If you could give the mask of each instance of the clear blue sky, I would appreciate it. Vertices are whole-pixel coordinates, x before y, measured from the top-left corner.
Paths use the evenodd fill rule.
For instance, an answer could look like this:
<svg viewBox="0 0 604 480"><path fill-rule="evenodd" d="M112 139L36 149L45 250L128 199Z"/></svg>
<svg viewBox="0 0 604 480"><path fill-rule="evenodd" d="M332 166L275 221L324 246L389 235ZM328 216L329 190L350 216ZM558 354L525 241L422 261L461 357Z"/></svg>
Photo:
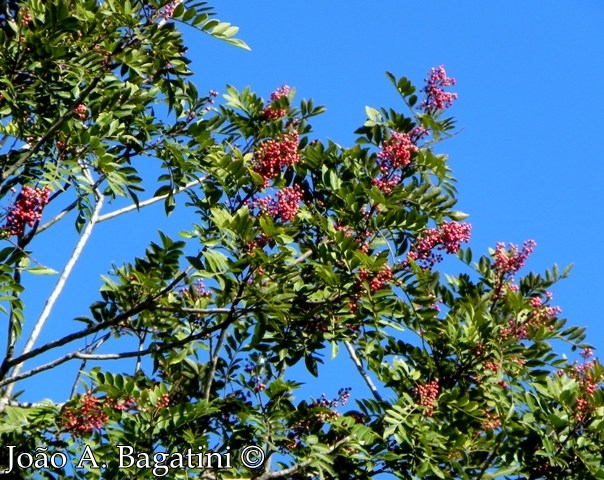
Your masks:
<svg viewBox="0 0 604 480"><path fill-rule="evenodd" d="M232 0L216 3L219 18L241 27L239 36L251 46L252 52L240 50L189 29L186 34L199 91L214 89L223 93L226 83L241 88L248 86L265 96L284 83L297 88L298 98L310 98L327 106L327 113L313 122L317 138L328 137L345 146L354 142L353 131L364 122L364 105L404 107L383 73L388 70L398 76L405 75L420 86L431 66L445 65L448 74L456 78L459 98L450 112L457 118L460 134L440 146L439 151L448 153L458 182L460 209L471 214L473 252L481 254L500 241L520 243L532 237L538 244L526 270L540 271L556 262L562 267L574 262L572 276L554 289L555 301L572 324L588 327L588 341L604 350L602 319L596 307L601 296L598 272L604 271L601 218L604 205L604 160L601 148L602 82L604 75L604 4L601 0L532 2L420 1L383 0L378 2L309 0L302 2ZM177 218L164 222L153 208L98 227L45 334L45 339L56 338L76 315L87 314L87 305L96 298L100 274L108 271L110 261L121 262L141 253L158 228L171 233L189 227ZM75 242L75 235L66 235L60 245L51 244L56 255L50 265L59 270L70 251L60 249ZM40 300L46 290L40 287L35 296ZM63 366L56 375L69 370ZM48 289L55 280L48 279Z"/></svg>

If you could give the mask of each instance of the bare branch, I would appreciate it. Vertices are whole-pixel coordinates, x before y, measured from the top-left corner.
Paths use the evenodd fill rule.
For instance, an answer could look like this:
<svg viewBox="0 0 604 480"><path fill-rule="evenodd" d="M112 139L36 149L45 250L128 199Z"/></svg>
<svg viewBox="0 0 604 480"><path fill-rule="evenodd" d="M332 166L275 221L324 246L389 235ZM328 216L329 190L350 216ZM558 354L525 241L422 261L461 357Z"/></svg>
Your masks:
<svg viewBox="0 0 604 480"><path fill-rule="evenodd" d="M223 322L207 328L200 332L177 341L166 343L162 346L133 351L110 354L92 354L84 353L80 350L68 354L55 360L30 370L17 376L14 375L0 382L0 388L50 369L74 359L103 361L123 359L149 355L155 353L160 353L175 348L181 347L195 341L207 338L208 335L218 330L225 330L238 318L234 316L228 318ZM64 342L63 345L70 342ZM55 345L54 348L61 345ZM14 360L18 361L19 357Z"/></svg>
<svg viewBox="0 0 604 480"><path fill-rule="evenodd" d="M220 355L221 350L227 335L227 327L225 326L222 330L217 344L214 353L211 360L210 367L207 377L204 392L204 400L208 403L211 392L211 387L216 370L217 365Z"/></svg>
<svg viewBox="0 0 604 480"><path fill-rule="evenodd" d="M23 349L21 356L30 352L33 348L41 332L53 309L55 304L63 290L67 280L71 273L83 250L91 235L103 205L104 197L100 196L98 200L90 220L86 226L72 254L59 278L55 287L46 302L43 310L36 324ZM17 376L20 372L23 364L22 362L15 366L11 376ZM14 383L6 390L6 396L10 397Z"/></svg>
<svg viewBox="0 0 604 480"><path fill-rule="evenodd" d="M41 346L17 357L6 363L5 367L9 368L22 363L41 354L103 330L112 326L114 326L147 309L153 308L157 299L160 298L173 289L190 271L194 267L190 266L182 272L168 285L159 292L143 301L137 305L109 320L70 334ZM0 382L0 386L13 382L6 381ZM209 331L214 331L210 328Z"/></svg>
<svg viewBox="0 0 604 480"><path fill-rule="evenodd" d="M129 212L135 210L145 207L167 198L169 194L153 197L144 201L139 203L138 205L134 204L100 216L98 221L101 222L114 218L118 216ZM174 194L178 194L189 189L193 186L199 184L209 177L206 176L196 180L190 182L175 191Z"/></svg>
<svg viewBox="0 0 604 480"><path fill-rule="evenodd" d="M381 395L372 380L367 373L358 357L354 348L350 342L346 341L344 343L349 353L351 359L355 365L358 371L371 391L375 399L379 402L383 402L383 399Z"/></svg>

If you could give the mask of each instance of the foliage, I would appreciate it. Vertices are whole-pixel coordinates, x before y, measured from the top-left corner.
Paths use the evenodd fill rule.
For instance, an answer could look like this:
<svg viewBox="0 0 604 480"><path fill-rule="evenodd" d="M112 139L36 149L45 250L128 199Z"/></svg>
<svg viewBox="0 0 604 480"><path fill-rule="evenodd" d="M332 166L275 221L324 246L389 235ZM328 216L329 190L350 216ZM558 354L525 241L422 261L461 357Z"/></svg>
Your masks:
<svg viewBox="0 0 604 480"><path fill-rule="evenodd" d="M425 88L418 92L409 79L388 75L407 110L368 108L354 147L313 139L309 120L324 110L308 99L295 104L295 92L284 85L265 100L248 89L227 88L223 104L214 107L216 92L201 96L191 81L179 23L245 48L231 24L219 22L205 3L161 3L155 0L29 0L5 15L0 33L0 115L1 119L0 194L4 207L0 259L1 305L9 329L0 374L0 444L14 448L0 450L0 465L8 466L11 455L41 462L14 470L15 478L252 478L454 478L603 478L603 371L579 328L567 326L547 289L569 273L556 269L515 279L535 244L529 241L522 248L501 244L476 260L468 247L471 227L457 209L455 183L445 155L434 153L433 146L454 132L454 122L444 114L457 95L443 90L455 84L442 67L431 71ZM56 320L51 311L95 225L162 200L167 216L174 211L178 194L186 195L196 221L177 237L162 231L141 256L110 270L88 314L77 317L68 334L55 327L56 339L42 344L38 332ZM334 398L300 399L301 379L292 374L300 364L320 380L325 357L345 356L372 394L365 399L341 384ZM13 390L24 378L49 376L58 365L75 360L83 363L66 402L21 402ZM80 239L62 273L55 273L30 248L37 235L49 235L72 217ZM27 319L21 294L37 284L27 273L57 275L57 285L21 351L17 348ZM230 467L178 464L187 450L198 452L232 452ZM260 446L265 461L255 469L239 461L246 446ZM572 363L552 348L562 342L582 351L584 362ZM100 368L87 365L114 359L132 359L131 372ZM438 266L444 254L459 259L459 275L442 275ZM106 201L122 198L130 204L107 213ZM121 463L118 452L139 454ZM60 453L70 458L67 466L60 465ZM137 347L124 351L124 338ZM69 345L70 354L55 353Z"/></svg>

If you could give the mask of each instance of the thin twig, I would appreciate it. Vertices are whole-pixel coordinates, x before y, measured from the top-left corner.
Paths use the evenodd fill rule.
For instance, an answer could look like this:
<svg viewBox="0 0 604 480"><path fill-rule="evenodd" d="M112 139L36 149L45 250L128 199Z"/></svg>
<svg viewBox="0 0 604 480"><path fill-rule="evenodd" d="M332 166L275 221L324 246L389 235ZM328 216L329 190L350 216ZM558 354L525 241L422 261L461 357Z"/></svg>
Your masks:
<svg viewBox="0 0 604 480"><path fill-rule="evenodd" d="M228 326L225 326L222 330L220 336L210 363L210 368L208 373L204 390L204 400L208 403L211 393L211 387L216 370L217 365L220 355L221 350L227 335Z"/></svg>
<svg viewBox="0 0 604 480"><path fill-rule="evenodd" d="M371 391L375 399L379 402L383 402L383 399L381 395L372 380L367 373L358 357L354 348L347 340L344 343L349 353L349 355L356 367L358 371Z"/></svg>
<svg viewBox="0 0 604 480"><path fill-rule="evenodd" d="M156 196L146 200L137 204L130 205L126 207L105 214L99 217L99 223L116 217L134 210L137 210L167 198L169 194L164 195ZM175 195L187 190L193 186L199 184L209 177L206 176L205 177L192 181L188 183L182 187L176 190L173 194Z"/></svg>
<svg viewBox="0 0 604 480"><path fill-rule="evenodd" d="M208 402L211 393L211 389L221 348L226 338L227 330L231 323L233 323L237 317L235 314L237 306L242 297L247 282L252 274L251 270L241 282L239 288L230 308L230 310L224 323L225 325L223 328L211 362L210 369L206 378L206 383L204 389L204 399Z"/></svg>
<svg viewBox="0 0 604 480"><path fill-rule="evenodd" d="M86 366L88 360L84 358L79 369L74 381L70 396L70 398L75 397L77 390L78 383ZM104 342L110 338L111 332L105 333L105 335L95 342L95 344L88 347L88 350L91 351L97 350Z"/></svg>

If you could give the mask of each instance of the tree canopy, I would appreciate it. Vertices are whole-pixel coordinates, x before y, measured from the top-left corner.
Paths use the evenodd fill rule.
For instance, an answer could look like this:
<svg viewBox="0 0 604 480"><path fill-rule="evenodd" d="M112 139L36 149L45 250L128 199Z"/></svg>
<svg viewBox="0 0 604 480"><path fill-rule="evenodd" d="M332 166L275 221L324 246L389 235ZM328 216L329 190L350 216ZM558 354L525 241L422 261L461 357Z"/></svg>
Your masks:
<svg viewBox="0 0 604 480"><path fill-rule="evenodd" d="M455 180L447 157L433 147L456 132L447 110L456 99L455 82L441 65L430 70L422 87L388 72L386 78L401 96L400 109L368 107L355 144L348 147L314 137L310 121L325 110L284 84L264 98L249 88L202 94L191 81L183 25L246 49L234 26L217 19L213 8L204 2L141 0L33 0L4 3L0 28L0 276L2 317L7 331L0 371L0 469L15 478L305 478L604 479L604 398L601 385L604 373L580 327L567 326L548 289L569 273L554 267L538 275L522 270L536 243L498 244L479 257L468 248L472 230L466 214L457 210ZM159 232L139 256L126 263L106 267L96 302L69 323L54 308L96 225L160 202L167 216L186 209L193 220L185 232ZM71 394L62 401L49 401L43 388L18 392L20 382L33 377L52 379L55 368L70 361L75 367ZM34 249L39 235L58 243L66 223L79 235L64 269L56 273ZM321 382L324 362L343 355L350 358L341 380L326 397L302 398L302 383ZM24 291L35 290L41 275L52 275L57 281L38 318L31 318L23 300ZM351 390L347 383L355 374L367 387L367 395ZM582 361L569 361L561 350L562 344L581 354ZM52 332L53 340L42 340L41 330ZM300 378L301 364L309 374Z"/></svg>

